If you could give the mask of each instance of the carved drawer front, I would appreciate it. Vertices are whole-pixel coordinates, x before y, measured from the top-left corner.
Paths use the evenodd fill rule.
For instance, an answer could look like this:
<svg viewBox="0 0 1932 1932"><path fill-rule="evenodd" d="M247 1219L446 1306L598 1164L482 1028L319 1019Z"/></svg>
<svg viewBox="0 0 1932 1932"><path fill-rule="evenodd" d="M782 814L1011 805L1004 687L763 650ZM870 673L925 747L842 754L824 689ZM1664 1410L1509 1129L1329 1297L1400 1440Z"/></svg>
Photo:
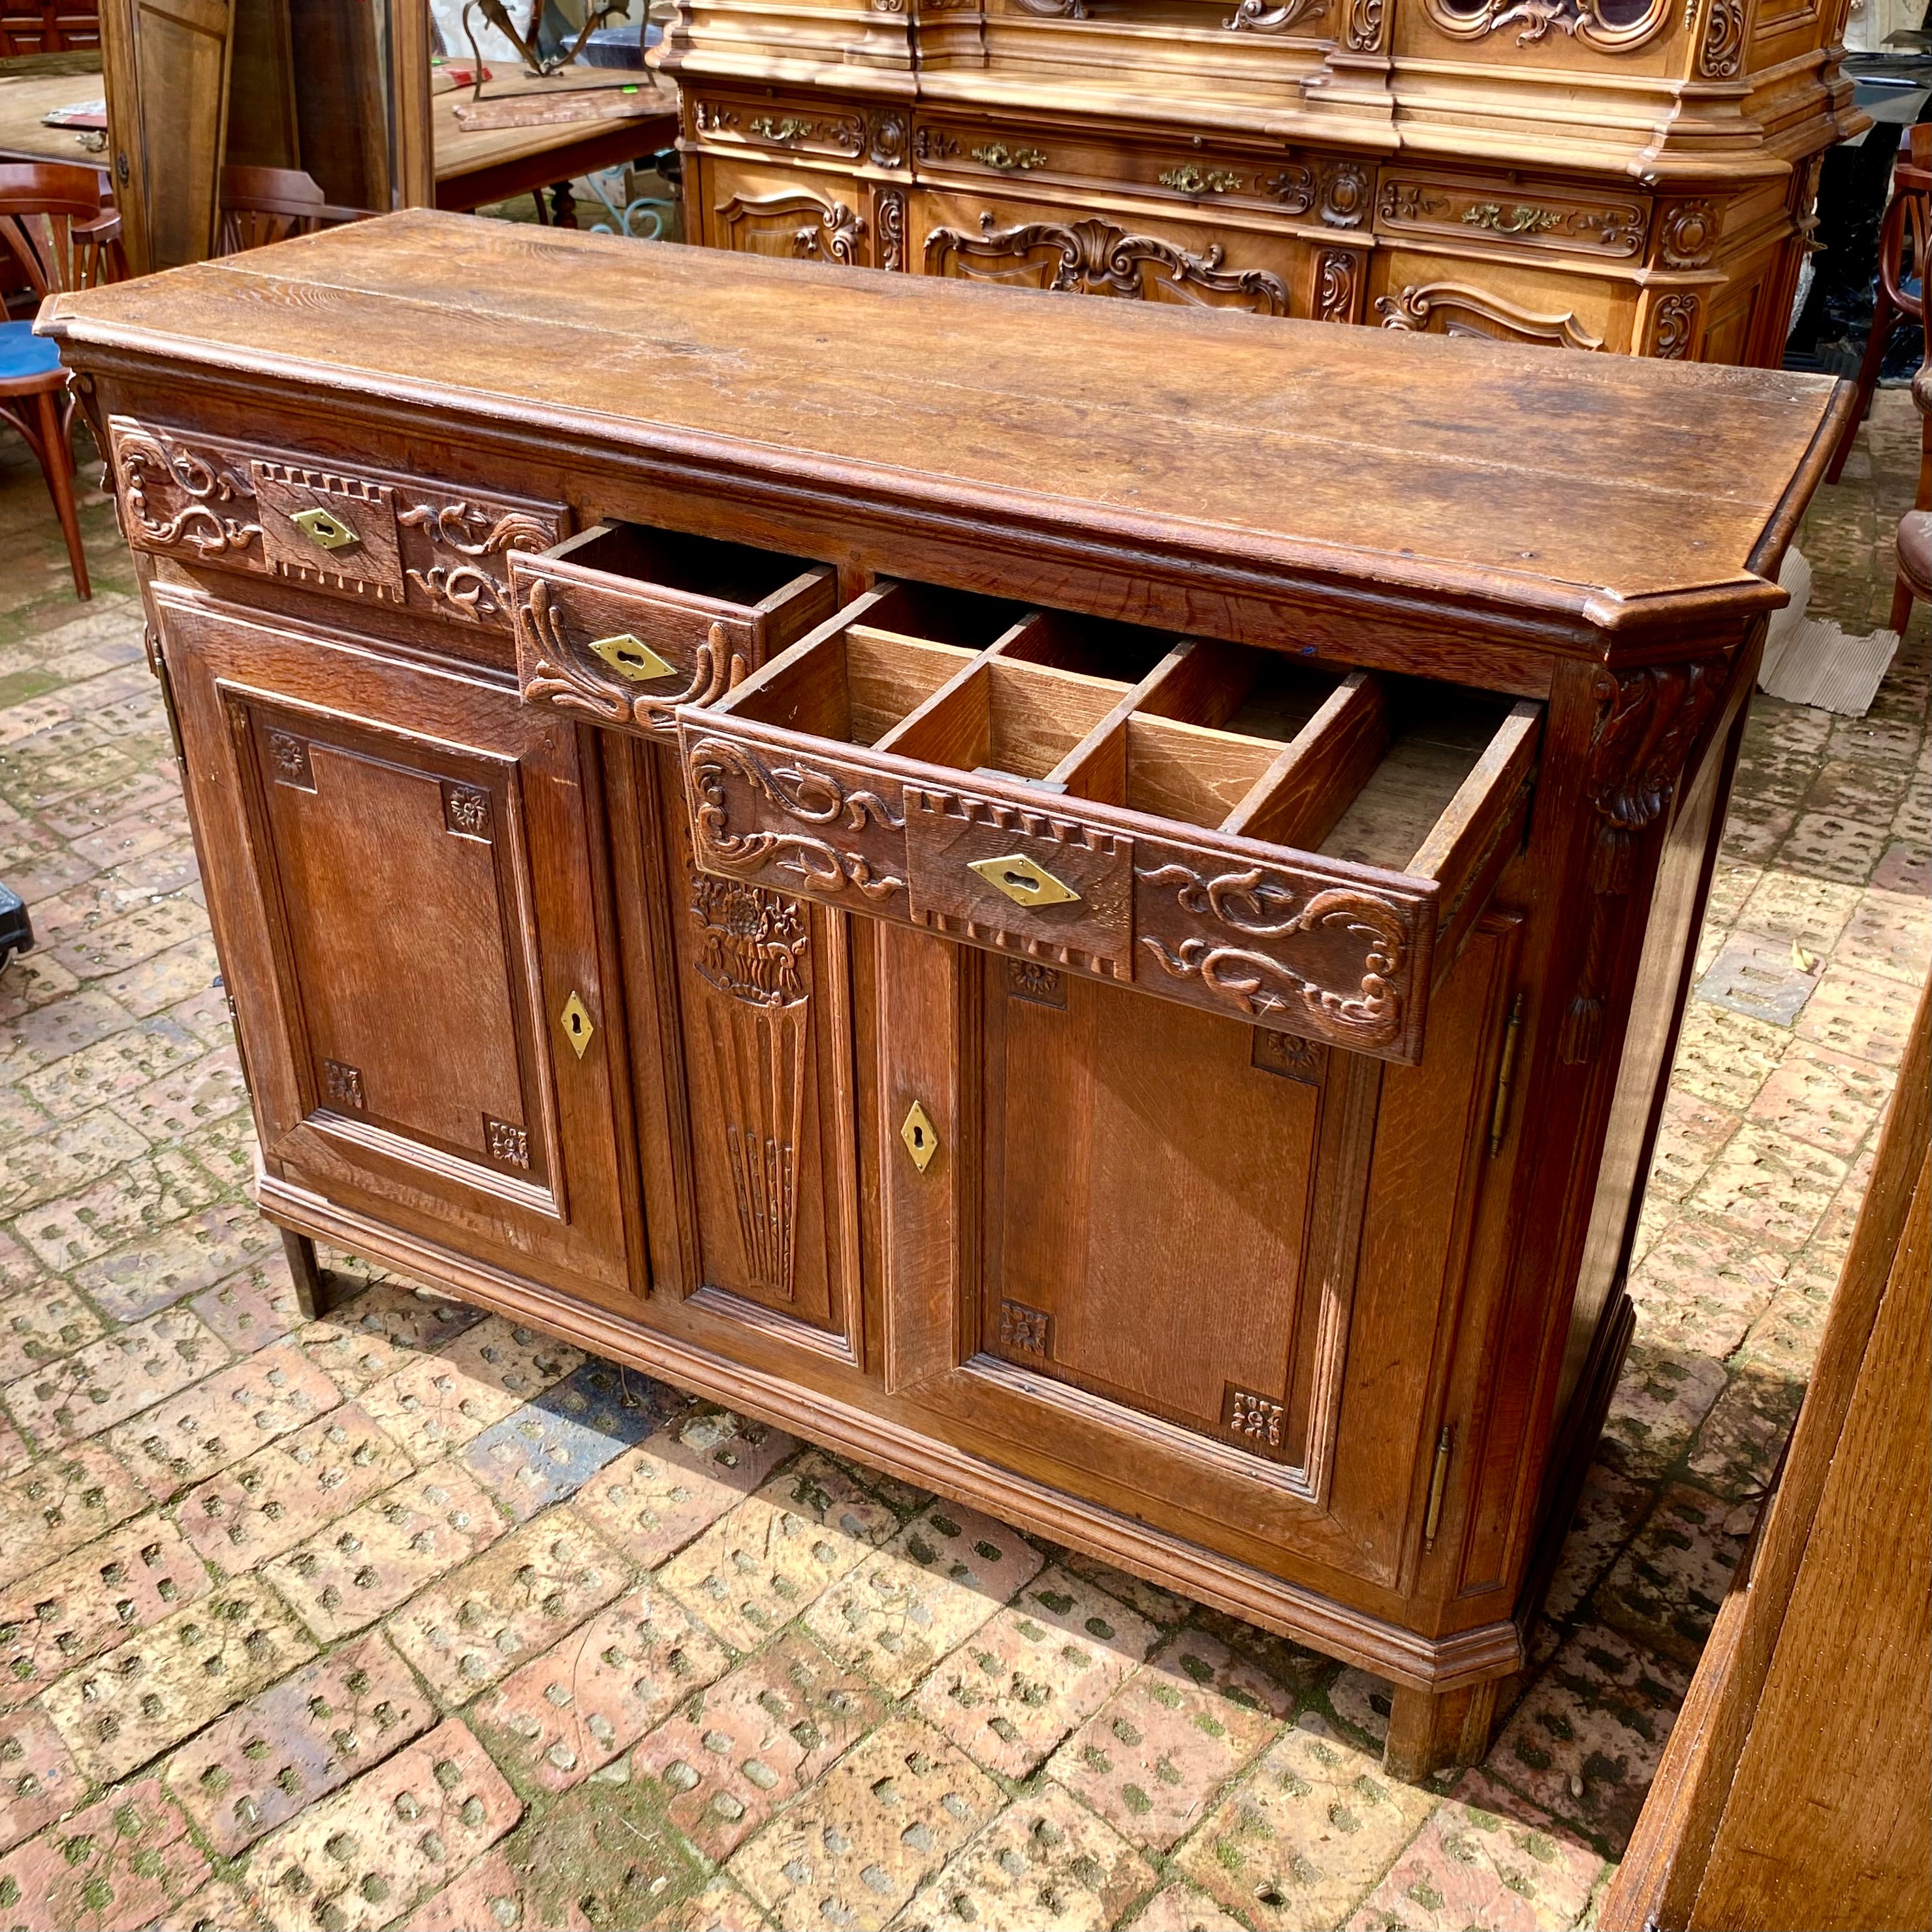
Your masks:
<svg viewBox="0 0 1932 1932"><path fill-rule="evenodd" d="M765 157L707 154L698 176L700 234L705 244L732 251L818 261L842 266L897 266L884 260L890 238L879 232L880 224L868 217L866 184L808 155ZM896 205L902 217L902 194Z"/></svg>
<svg viewBox="0 0 1932 1932"><path fill-rule="evenodd" d="M520 684L525 698L622 728L672 734L674 710L681 703L708 701L830 615L837 604L836 572L830 567L730 543L629 524L599 525L538 556L518 554L510 560Z"/></svg>
<svg viewBox="0 0 1932 1932"><path fill-rule="evenodd" d="M698 863L706 869L946 934L970 944L1392 1060L1419 1060L1432 971L1450 960L1523 836L1540 728L1540 706L1420 681L1312 672L1280 655L894 584L872 591L708 708L681 710L677 723Z"/></svg>
<svg viewBox="0 0 1932 1932"><path fill-rule="evenodd" d="M1482 338L1572 350L1622 351L1629 345L1617 338L1628 328L1618 317L1621 284L1605 275L1567 272L1556 262L1536 266L1470 257L1461 260L1411 248L1383 248L1373 258L1373 292L1363 320L1384 327L1417 332Z"/></svg>
<svg viewBox="0 0 1932 1932"><path fill-rule="evenodd" d="M1112 207L1103 215L1064 202L1042 205L1014 196L987 195L948 190L915 191L910 239L913 259L926 274L1055 291L1238 309L1269 316L1322 313L1309 287L1310 244L1298 236L1281 233L1279 219L1192 208L1143 218ZM1350 262L1349 290L1354 289L1354 252L1342 248Z"/></svg>
<svg viewBox="0 0 1932 1932"><path fill-rule="evenodd" d="M1574 186L1385 167L1376 197L1375 228L1380 236L1438 243L1456 250L1564 254L1634 262L1643 255L1649 220L1648 198L1617 190L1580 191Z"/></svg>
<svg viewBox="0 0 1932 1932"><path fill-rule="evenodd" d="M445 485L175 432L115 416L108 424L124 530L134 548L196 566L240 571L313 590L507 634L512 628L507 556L556 543L568 514L562 506L457 491Z"/></svg>

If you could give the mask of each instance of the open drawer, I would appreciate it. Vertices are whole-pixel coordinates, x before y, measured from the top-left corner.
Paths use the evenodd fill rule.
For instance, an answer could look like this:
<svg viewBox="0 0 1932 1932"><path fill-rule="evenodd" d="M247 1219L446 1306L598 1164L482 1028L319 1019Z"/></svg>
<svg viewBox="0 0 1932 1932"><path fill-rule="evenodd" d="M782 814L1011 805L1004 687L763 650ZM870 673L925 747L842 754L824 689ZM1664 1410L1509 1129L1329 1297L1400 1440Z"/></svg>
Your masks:
<svg viewBox="0 0 1932 1932"><path fill-rule="evenodd" d="M520 686L525 700L586 715L607 725L670 735L675 706L716 697L736 676L760 664L832 614L837 604L836 573L831 567L737 544L628 524L601 524L544 552L512 557L511 578Z"/></svg>
<svg viewBox="0 0 1932 1932"><path fill-rule="evenodd" d="M1017 613L904 585L869 592L708 707L681 711L677 724L698 862L706 869L952 936L1392 1060L1420 1060L1432 962L1450 958L1522 838L1542 722L1540 705L1423 680L1315 671L1277 653L1156 634L1053 612Z"/></svg>

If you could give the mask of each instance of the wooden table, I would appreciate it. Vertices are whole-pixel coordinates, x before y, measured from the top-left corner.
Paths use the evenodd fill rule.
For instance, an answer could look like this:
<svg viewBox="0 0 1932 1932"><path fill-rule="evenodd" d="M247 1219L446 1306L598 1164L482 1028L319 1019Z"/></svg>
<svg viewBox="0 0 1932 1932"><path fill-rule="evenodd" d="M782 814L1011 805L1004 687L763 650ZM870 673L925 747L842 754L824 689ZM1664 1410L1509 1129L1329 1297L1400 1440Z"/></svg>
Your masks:
<svg viewBox="0 0 1932 1932"><path fill-rule="evenodd" d="M0 159L58 162L102 166L100 153L83 146L81 130L45 126L41 117L51 111L102 98L105 85L101 75L81 74L50 76L35 75L0 75Z"/></svg>
<svg viewBox="0 0 1932 1932"><path fill-rule="evenodd" d="M472 131L460 125L456 109L472 99L467 88L438 95L433 102L437 206L448 211L466 212L551 188L551 218L564 227L576 226L568 183L586 174L620 166L671 144L678 135L676 90L652 73L622 70L584 70L571 75L568 88L639 87L654 96L657 108L633 118ZM486 100L522 93L559 92L560 83L500 76L485 84Z"/></svg>
<svg viewBox="0 0 1932 1932"><path fill-rule="evenodd" d="M553 215L564 226L575 226L568 183L587 173L616 166L671 144L677 135L676 90L651 74L622 70L588 71L571 78L571 87L641 86L655 95L658 109L633 118L470 131L458 122L456 108L471 98L467 88L438 95L432 103L438 206L464 212L551 187ZM104 83L98 74L52 76L0 76L0 159L50 160L100 166L100 157L84 148L75 130L45 127L40 118L50 111L101 97ZM545 83L500 78L487 84L485 98L544 88Z"/></svg>

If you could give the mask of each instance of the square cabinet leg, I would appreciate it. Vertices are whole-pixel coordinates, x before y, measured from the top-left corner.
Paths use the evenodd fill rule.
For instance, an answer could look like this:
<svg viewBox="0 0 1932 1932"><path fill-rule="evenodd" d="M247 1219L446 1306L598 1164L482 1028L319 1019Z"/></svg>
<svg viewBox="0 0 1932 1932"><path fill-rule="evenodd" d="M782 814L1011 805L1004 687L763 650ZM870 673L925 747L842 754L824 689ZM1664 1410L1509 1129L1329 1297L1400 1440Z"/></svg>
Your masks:
<svg viewBox="0 0 1932 1932"><path fill-rule="evenodd" d="M326 1278L319 1267L314 1242L309 1238L285 1228L280 1231L300 1312L311 1320L326 1312L329 1304Z"/></svg>
<svg viewBox="0 0 1932 1932"><path fill-rule="evenodd" d="M1401 1686L1394 1688L1384 1761L1385 1769L1393 1776L1413 1783L1441 1770L1478 1763L1487 1752L1499 1685L1493 1682L1435 1694Z"/></svg>

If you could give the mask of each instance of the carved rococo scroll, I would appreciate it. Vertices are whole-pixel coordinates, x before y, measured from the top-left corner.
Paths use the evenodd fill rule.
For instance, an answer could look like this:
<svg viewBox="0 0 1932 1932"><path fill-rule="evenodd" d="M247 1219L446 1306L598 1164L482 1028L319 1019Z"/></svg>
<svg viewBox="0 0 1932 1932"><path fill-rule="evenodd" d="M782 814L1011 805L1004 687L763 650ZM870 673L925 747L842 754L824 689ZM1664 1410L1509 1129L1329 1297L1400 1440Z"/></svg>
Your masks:
<svg viewBox="0 0 1932 1932"><path fill-rule="evenodd" d="M512 601L506 578L487 566L485 560L515 550L536 553L556 542L559 520L522 510L459 500L440 503L421 501L397 510L395 520L400 531L414 533L417 543L427 547L429 560L405 566L404 575L437 614L472 622L508 616ZM446 561L440 553L454 553Z"/></svg>
<svg viewBox="0 0 1932 1932"><path fill-rule="evenodd" d="M1586 769L1585 794L1598 819L1588 866L1588 922L1577 988L1564 1015L1558 1046L1560 1060L1571 1065L1592 1060L1599 1051L1624 902L1634 887L1643 837L1664 817L1673 800L1687 760L1727 680L1730 661L1720 659L1684 665L1651 667L1624 674L1599 673L1595 687L1600 708Z"/></svg>
<svg viewBox="0 0 1932 1932"><path fill-rule="evenodd" d="M130 537L157 549L183 548L203 559L239 554L260 544L262 533L260 520L244 518L236 506L256 502L253 482L218 458L206 458L182 445L166 448L158 437L123 422L114 425L115 469Z"/></svg>
<svg viewBox="0 0 1932 1932"><path fill-rule="evenodd" d="M544 579L531 581L521 610L526 629L537 646L533 658L521 677L522 694L526 700L542 700L608 724L632 725L659 731L672 731L680 706L712 704L746 675L744 657L730 650L724 626L715 621L710 626L706 640L696 649L691 679L681 691L650 693L591 669L565 635L561 614Z"/></svg>
<svg viewBox="0 0 1932 1932"><path fill-rule="evenodd" d="M1432 25L1450 38L1475 40L1515 28L1515 44L1522 47L1540 42L1554 29L1600 52L1630 52L1646 44L1666 27L1672 14L1670 0L1424 0L1424 10ZM1743 0L1713 0L1715 5L1736 7L1741 15Z"/></svg>
<svg viewBox="0 0 1932 1932"><path fill-rule="evenodd" d="M1240 306L1257 314L1285 316L1291 311L1287 290L1281 278L1268 271L1227 269L1220 244L1198 255L1158 237L1135 235L1096 218L1070 224L1031 223L1000 230L989 210L982 215L979 235L944 226L931 231L925 243L927 272L971 279L985 274L1007 280L1015 266L1031 264L1042 289L1145 299L1155 290L1180 302Z"/></svg>
<svg viewBox="0 0 1932 1932"><path fill-rule="evenodd" d="M1244 1018L1264 1021L1298 1011L1356 1045L1384 1046L1400 1035L1403 1017L1400 982L1408 960L1407 934L1396 909L1362 890L1335 887L1303 897L1250 868L1210 877L1172 862L1136 872L1141 886L1172 890L1175 906L1196 920L1212 920L1224 935L1193 933L1164 939L1158 932L1140 932L1139 944L1166 973L1178 980L1192 979ZM1337 987L1316 976L1314 957L1300 958L1284 943L1336 930L1362 944L1358 983Z"/></svg>

